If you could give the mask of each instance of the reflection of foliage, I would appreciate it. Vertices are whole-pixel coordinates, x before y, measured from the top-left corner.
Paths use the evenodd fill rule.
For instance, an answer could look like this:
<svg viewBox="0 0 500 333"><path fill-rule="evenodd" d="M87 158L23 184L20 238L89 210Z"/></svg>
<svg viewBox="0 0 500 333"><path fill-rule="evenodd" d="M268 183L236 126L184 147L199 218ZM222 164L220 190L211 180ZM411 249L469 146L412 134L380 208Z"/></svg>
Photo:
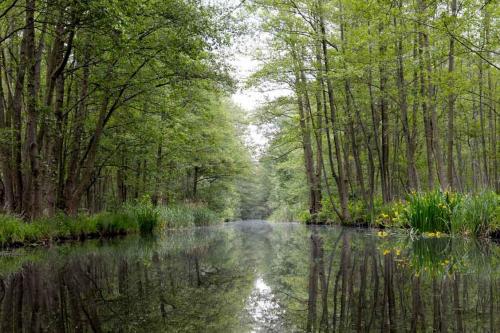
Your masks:
<svg viewBox="0 0 500 333"><path fill-rule="evenodd" d="M253 323L247 312L248 301L255 292L255 279L260 276L269 286L275 305L286 311L277 311L284 332L299 332L305 330L308 319L310 302L316 304L316 332L323 317L327 319L331 329L335 311L336 331L347 331L349 326L358 331L369 331L385 326L389 306L395 305L393 315L399 331L410 331L411 322L405 311L412 310L414 296L421 298L422 317L416 319L419 326L431 327L433 323L433 297L439 294L442 310L438 315L446 317L450 326L454 318L453 287L459 288L464 325L474 329L489 312L481 305L498 298L499 264L500 246L452 238L421 237L414 239L403 233L370 231L327 227L308 228L299 224L236 223L229 225L167 231L156 238L142 238L135 236L103 242L90 241L81 246L65 245L49 249L19 250L9 257L0 257L0 275L9 287L16 283L15 277L21 274L29 281L35 281L34 270L47 286L49 296L61 289L69 296L75 281L79 282L77 289L83 305L97 309L103 331L126 327L125 331L225 332L242 331ZM23 309L28 314L31 310L28 298L24 297ZM67 308L67 320L72 324L74 310ZM317 281L316 288L310 288L311 277ZM53 323L57 320L53 315L45 318ZM54 307L59 307L58 298L54 297ZM25 296L33 291L26 289Z"/></svg>
<svg viewBox="0 0 500 333"><path fill-rule="evenodd" d="M451 244L452 243L450 238L420 238L412 241L412 265L416 272L419 273L424 271L433 274L442 273L444 268L450 264Z"/></svg>

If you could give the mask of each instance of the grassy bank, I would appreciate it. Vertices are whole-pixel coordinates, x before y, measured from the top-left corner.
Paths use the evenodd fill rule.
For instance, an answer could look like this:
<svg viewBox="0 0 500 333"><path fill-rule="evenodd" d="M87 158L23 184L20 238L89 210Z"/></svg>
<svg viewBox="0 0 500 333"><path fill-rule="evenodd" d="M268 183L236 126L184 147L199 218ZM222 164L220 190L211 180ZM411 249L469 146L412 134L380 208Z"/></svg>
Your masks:
<svg viewBox="0 0 500 333"><path fill-rule="evenodd" d="M414 192L408 195L404 199L384 204L378 198L374 200L373 209L369 209L366 205L359 201L350 202L350 209L353 225L363 225L382 228L403 228L410 229L417 233L431 235L450 234L466 236L500 238L500 196L493 192L483 192L475 194L467 194L437 190L428 192ZM329 206L329 202L325 200L322 211L319 215L319 220L328 223L334 223L338 220ZM302 214L306 217L301 220L307 220L307 214Z"/></svg>
<svg viewBox="0 0 500 333"><path fill-rule="evenodd" d="M20 218L9 215L0 215L0 243L1 247L45 244L69 240L81 240L89 238L110 237L135 233L150 234L166 228L177 228L216 224L222 221L217 214L205 207L198 205L183 205L164 207L155 207L143 204L129 204L114 212L104 212L92 215L80 215L72 217L62 214L49 218L44 218L28 223Z"/></svg>

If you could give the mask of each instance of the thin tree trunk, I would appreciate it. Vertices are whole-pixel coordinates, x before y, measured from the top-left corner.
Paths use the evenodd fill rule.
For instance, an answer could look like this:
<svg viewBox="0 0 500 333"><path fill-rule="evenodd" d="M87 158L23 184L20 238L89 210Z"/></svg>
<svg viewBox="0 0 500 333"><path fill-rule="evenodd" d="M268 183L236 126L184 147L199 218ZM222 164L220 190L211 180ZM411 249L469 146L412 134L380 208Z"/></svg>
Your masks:
<svg viewBox="0 0 500 333"><path fill-rule="evenodd" d="M407 160L406 162L408 182L408 190L414 190L418 188L417 181L417 172L415 158L416 144L415 139L415 135L410 128L408 116L407 85L404 74L404 64L403 55L404 51L403 44L403 39L400 35L396 40L397 62L397 83L399 98L399 105L401 112L401 120L404 136L406 143L406 156ZM397 29L399 20L394 16L394 24ZM402 10L402 2L401 0L397 2L399 10Z"/></svg>
<svg viewBox="0 0 500 333"><path fill-rule="evenodd" d="M454 130L454 119L455 105L454 80L453 76L455 63L455 41L454 37L450 37L449 45L448 66L449 77L449 81L448 110L448 122L447 145L447 177L449 187L454 189L453 161ZM451 0L451 13L453 20L453 25L456 19L457 13L457 0Z"/></svg>
<svg viewBox="0 0 500 333"><path fill-rule="evenodd" d="M336 116L336 109L334 99L333 83L329 75L330 70L329 66L328 53L324 20L322 15L320 12L321 43L322 45L324 68L327 85L328 98L333 135L333 139L335 148L335 153L337 160L337 171L338 179L337 183L343 222L349 222L351 219L348 207L348 187L347 180L345 176L345 169L341 149L340 139L336 127L338 127Z"/></svg>

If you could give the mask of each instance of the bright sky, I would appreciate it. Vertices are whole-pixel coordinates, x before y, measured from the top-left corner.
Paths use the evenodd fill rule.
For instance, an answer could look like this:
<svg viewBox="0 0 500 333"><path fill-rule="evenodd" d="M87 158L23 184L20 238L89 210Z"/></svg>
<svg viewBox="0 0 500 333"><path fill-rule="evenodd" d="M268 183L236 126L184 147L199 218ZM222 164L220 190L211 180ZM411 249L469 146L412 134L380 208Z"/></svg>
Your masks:
<svg viewBox="0 0 500 333"><path fill-rule="evenodd" d="M266 103L267 101L289 93L284 89L260 91L258 87L247 87L246 84L248 78L260 68L261 63L256 57L258 51L265 52L266 46L266 35L258 32L258 27L259 21L258 17L248 13L243 13L243 18L250 26L247 33L234 39L230 52L231 55L228 61L233 67L233 76L238 82L238 89L232 96L233 102L243 108L246 112L251 113ZM250 125L247 140L250 146L256 146L260 151L267 143L267 139L257 125ZM214 1L224 1L226 4L240 8L236 11L245 10L237 5L243 0L211 0Z"/></svg>
<svg viewBox="0 0 500 333"><path fill-rule="evenodd" d="M266 99L266 94L259 92L257 88L253 87L246 87L245 85L248 78L259 69L259 61L249 54L248 48L250 47L254 49L260 46L248 36L242 36L237 42L233 49L232 56L230 62L234 70L233 75L238 81L238 90L231 96L234 103L242 107L246 112L250 113L262 105ZM250 145L255 146L265 146L267 142L266 138L259 130L258 126L254 125L249 126L248 140Z"/></svg>
<svg viewBox="0 0 500 333"><path fill-rule="evenodd" d="M268 101L288 93L284 90L273 90L259 91L259 87L250 87L246 86L247 79L260 68L260 62L252 54L258 49L266 48L261 38L255 38L249 35L240 37L233 48L232 57L229 61L233 68L233 77L237 79L238 83L238 90L232 96L233 102L243 108L246 112L251 113L263 105ZM257 125L249 125L248 141L250 145L262 148L267 144L267 139Z"/></svg>

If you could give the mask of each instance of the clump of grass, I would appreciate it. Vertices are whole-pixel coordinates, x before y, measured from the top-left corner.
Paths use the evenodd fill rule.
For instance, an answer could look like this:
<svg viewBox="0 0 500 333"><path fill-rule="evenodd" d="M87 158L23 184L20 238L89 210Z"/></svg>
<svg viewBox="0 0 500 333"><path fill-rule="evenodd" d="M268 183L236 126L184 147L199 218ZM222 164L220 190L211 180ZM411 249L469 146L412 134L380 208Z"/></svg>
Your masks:
<svg viewBox="0 0 500 333"><path fill-rule="evenodd" d="M500 228L498 219L499 207L500 202L499 197L496 193L491 191L487 192L483 192L476 195L466 195L457 206L453 213L451 221L452 232L465 235L486 236Z"/></svg>
<svg viewBox="0 0 500 333"><path fill-rule="evenodd" d="M160 208L159 213L160 217L164 223L166 227L171 228L187 227L191 227L195 225L194 216L191 210L184 206L171 206L165 207Z"/></svg>
<svg viewBox="0 0 500 333"><path fill-rule="evenodd" d="M96 231L102 236L108 236L124 234L136 232L138 229L138 225L137 221L132 214L128 212L118 213L110 213L106 212L98 214L94 217L96 220Z"/></svg>
<svg viewBox="0 0 500 333"><path fill-rule="evenodd" d="M404 212L404 217L410 227L420 232L451 232L451 219L455 208L460 202L462 198L460 194L435 190L436 191L413 193L409 195L407 207Z"/></svg>
<svg viewBox="0 0 500 333"><path fill-rule="evenodd" d="M208 208L200 205L179 205L173 206L163 207L159 209L159 217L168 228L191 227L195 226L210 225L220 222L218 215Z"/></svg>
<svg viewBox="0 0 500 333"><path fill-rule="evenodd" d="M5 215L0 215L0 242L2 245L11 243L24 242L27 237L29 237L33 230L28 230L23 221L17 217Z"/></svg>
<svg viewBox="0 0 500 333"><path fill-rule="evenodd" d="M135 215L139 228L140 234L152 234L155 229L159 226L159 214L158 210L150 205L140 205L135 211Z"/></svg>
<svg viewBox="0 0 500 333"><path fill-rule="evenodd" d="M194 222L196 226L206 225L210 225L215 224L219 221L219 217L211 210L205 207L194 207L193 212Z"/></svg>
<svg viewBox="0 0 500 333"><path fill-rule="evenodd" d="M157 208L148 203L142 203L123 206L120 212L104 212L93 215L68 216L64 214L58 214L49 218L42 218L30 223L11 215L0 215L0 246L7 246L35 243L45 243L53 241L72 239L82 239L90 237L106 237L133 233L150 234L163 225L173 228L184 227L191 227L197 225L211 225L221 221L217 214L206 207L201 205L185 205Z"/></svg>

